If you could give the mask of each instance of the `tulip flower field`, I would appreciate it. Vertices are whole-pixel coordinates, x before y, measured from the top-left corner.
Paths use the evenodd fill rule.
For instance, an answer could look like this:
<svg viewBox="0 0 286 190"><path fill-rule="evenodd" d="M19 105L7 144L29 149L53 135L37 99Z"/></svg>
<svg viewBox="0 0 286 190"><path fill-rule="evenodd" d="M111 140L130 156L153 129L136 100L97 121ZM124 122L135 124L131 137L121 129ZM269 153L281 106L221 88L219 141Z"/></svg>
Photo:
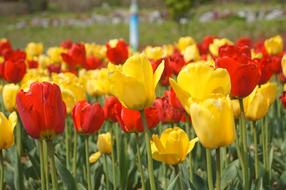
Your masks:
<svg viewBox="0 0 286 190"><path fill-rule="evenodd" d="M41 42L31 42L23 49L15 49L8 39L0 39L0 190L22 190L26 189L57 190L95 190L99 189L114 190L131 190L135 189L150 190L241 190L286 189L286 128L285 124L286 92L286 52L283 48L283 38L278 35L257 42L245 37L239 38L235 41L215 36L205 36L202 41L197 41L190 36L182 37L172 44L145 47L139 51L133 51L123 39L113 39L104 44L64 41L59 46L45 47Z"/></svg>

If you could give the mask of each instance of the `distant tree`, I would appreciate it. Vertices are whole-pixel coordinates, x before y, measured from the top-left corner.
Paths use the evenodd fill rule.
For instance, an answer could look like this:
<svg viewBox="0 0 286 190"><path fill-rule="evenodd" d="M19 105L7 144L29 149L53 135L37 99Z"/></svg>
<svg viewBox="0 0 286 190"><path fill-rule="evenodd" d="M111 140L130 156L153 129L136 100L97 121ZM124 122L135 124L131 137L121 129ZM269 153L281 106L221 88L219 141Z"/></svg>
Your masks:
<svg viewBox="0 0 286 190"><path fill-rule="evenodd" d="M27 3L29 11L31 12L40 11L46 10L48 7L48 0L23 0Z"/></svg>
<svg viewBox="0 0 286 190"><path fill-rule="evenodd" d="M172 17L175 21L179 22L179 21L182 17L186 17L192 5L192 0L164 0L164 2L169 10L170 13Z"/></svg>

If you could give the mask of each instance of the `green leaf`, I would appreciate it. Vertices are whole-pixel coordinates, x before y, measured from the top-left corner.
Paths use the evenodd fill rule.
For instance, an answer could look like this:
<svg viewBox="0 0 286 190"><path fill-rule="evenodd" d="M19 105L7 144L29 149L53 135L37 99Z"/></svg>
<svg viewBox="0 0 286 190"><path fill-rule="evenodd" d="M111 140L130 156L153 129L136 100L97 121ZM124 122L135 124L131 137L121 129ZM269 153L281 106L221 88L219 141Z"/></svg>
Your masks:
<svg viewBox="0 0 286 190"><path fill-rule="evenodd" d="M179 176L177 175L171 182L168 187L167 190L174 190L176 186Z"/></svg>
<svg viewBox="0 0 286 190"><path fill-rule="evenodd" d="M61 178L63 182L67 188L67 189L72 190L77 190L77 185L75 180L72 175L69 171L62 163L57 157L55 157L56 167L58 170L59 175Z"/></svg>

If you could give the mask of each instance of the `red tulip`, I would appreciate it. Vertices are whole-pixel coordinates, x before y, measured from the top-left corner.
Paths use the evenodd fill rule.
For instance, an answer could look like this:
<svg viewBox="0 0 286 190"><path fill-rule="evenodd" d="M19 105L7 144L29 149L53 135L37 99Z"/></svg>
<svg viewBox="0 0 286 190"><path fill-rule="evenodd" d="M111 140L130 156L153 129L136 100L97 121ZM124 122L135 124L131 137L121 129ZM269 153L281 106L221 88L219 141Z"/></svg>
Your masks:
<svg viewBox="0 0 286 190"><path fill-rule="evenodd" d="M33 60L29 60L28 63L28 67L29 69L38 68L39 63L37 61Z"/></svg>
<svg viewBox="0 0 286 190"><path fill-rule="evenodd" d="M219 50L219 55L216 59L216 66L222 68L226 68L229 73L231 81L231 95L234 97L245 97L249 95L254 89L260 80L261 74L257 65L251 62L251 55L249 47L245 46L241 47L237 47L232 45L224 45Z"/></svg>
<svg viewBox="0 0 286 190"><path fill-rule="evenodd" d="M63 59L63 60L70 68L72 70L84 64L85 64L86 60L86 52L85 47L84 45L79 43L77 44L74 43L68 51L67 53L62 53L61 55Z"/></svg>
<svg viewBox="0 0 286 190"><path fill-rule="evenodd" d="M104 64L102 60L94 56L92 56L88 58L87 59L84 65L82 66L86 69L89 70L102 68L104 65L102 64Z"/></svg>
<svg viewBox="0 0 286 190"><path fill-rule="evenodd" d="M177 101L180 101L175 96L174 91L170 90L171 91L165 91L165 96L156 99L153 105L158 111L158 115L161 122L166 123L177 123L185 119L186 112L185 114L184 109Z"/></svg>
<svg viewBox="0 0 286 190"><path fill-rule="evenodd" d="M66 40L61 43L61 47L65 48L66 49L70 49L72 47L73 43L69 38L68 40Z"/></svg>
<svg viewBox="0 0 286 190"><path fill-rule="evenodd" d="M172 73L175 75L179 75L177 74L181 71L182 67L186 65L187 63L185 61L183 56L178 49L175 49L172 55L168 56L169 60L169 66L171 67ZM166 68L166 65L165 66Z"/></svg>
<svg viewBox="0 0 286 190"><path fill-rule="evenodd" d="M113 96L110 96L105 98L105 102L103 107L105 118L106 119L108 119L114 122L117 122L118 118L119 117L120 117L122 106L118 99L117 98Z"/></svg>
<svg viewBox="0 0 286 190"><path fill-rule="evenodd" d="M236 42L236 46L241 47L245 46L252 47L252 42L250 38L246 37L243 37L239 38Z"/></svg>
<svg viewBox="0 0 286 190"><path fill-rule="evenodd" d="M7 81L10 82L16 83L21 81L24 76L26 72L26 66L25 61L26 55L24 52L17 50L16 51L12 51L6 54L4 58L4 62L1 66L0 72L0 76Z"/></svg>
<svg viewBox="0 0 286 190"><path fill-rule="evenodd" d="M285 109L286 107L286 91L283 91L283 93L280 97L280 100L282 104L284 107Z"/></svg>
<svg viewBox="0 0 286 190"><path fill-rule="evenodd" d="M53 73L60 73L61 71L61 65L57 64L50 64L50 66L49 64L47 68L50 74Z"/></svg>
<svg viewBox="0 0 286 190"><path fill-rule="evenodd" d="M103 110L100 105L101 104L96 103L94 104L90 104L86 101L84 100L79 102L74 106L74 107L72 111L72 116L74 124L75 129L78 133L87 134L92 134L99 130L102 125L104 122L104 114Z"/></svg>
<svg viewBox="0 0 286 190"><path fill-rule="evenodd" d="M1 39L3 40L0 40L0 56L4 56L4 58L6 54L12 51L13 51L12 48L10 41L5 39Z"/></svg>
<svg viewBox="0 0 286 190"><path fill-rule="evenodd" d="M128 46L124 40L120 39L119 39L115 45L110 43L110 42L106 44L107 52L106 51L106 56L110 62L114 63L115 64L123 64L127 59L129 55Z"/></svg>
<svg viewBox="0 0 286 190"><path fill-rule="evenodd" d="M129 133L132 132L142 132L145 130L144 129L141 117L140 112L135 110L131 110L124 107L122 107L121 114L119 118L119 123L122 130ZM145 108L145 110L144 111L147 122L147 126L149 129L153 128L157 126L159 122L158 112L156 108L152 107L148 107L150 108Z"/></svg>
<svg viewBox="0 0 286 190"><path fill-rule="evenodd" d="M205 55L209 53L209 45L212 44L215 38L214 36L205 36L201 43L198 44L198 48L201 55Z"/></svg>
<svg viewBox="0 0 286 190"><path fill-rule="evenodd" d="M260 59L256 58L250 61L255 64L256 64L259 70L261 75L260 74L260 78L258 84L261 85L269 81L273 73L272 70L271 64L269 59L264 57Z"/></svg>
<svg viewBox="0 0 286 190"><path fill-rule="evenodd" d="M24 92L23 90L19 91L16 98L16 103L19 114L24 126L26 131L31 137L36 138L41 138L50 139L54 137L54 135L63 133L65 124L66 110L65 104L62 99L60 88L56 84L52 84L47 82L36 82L31 84L30 88L28 92Z"/></svg>

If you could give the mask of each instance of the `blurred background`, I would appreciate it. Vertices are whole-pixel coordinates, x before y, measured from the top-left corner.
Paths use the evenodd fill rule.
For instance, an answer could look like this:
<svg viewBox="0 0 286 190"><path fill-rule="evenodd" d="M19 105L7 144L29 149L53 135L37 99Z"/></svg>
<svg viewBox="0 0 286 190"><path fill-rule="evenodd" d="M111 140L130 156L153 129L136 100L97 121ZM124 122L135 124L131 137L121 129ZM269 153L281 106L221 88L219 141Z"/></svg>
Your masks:
<svg viewBox="0 0 286 190"><path fill-rule="evenodd" d="M141 48L147 45L157 45L171 43L175 42L180 36L190 35L199 41L206 35L213 35L221 37L227 37L234 40L242 36L247 36L257 40L279 34L286 40L286 0L231 0L227 1L219 0L137 0L139 9L138 13L140 22L139 29L140 46ZM76 41L103 43L110 39L117 38L123 38L128 41L129 39L129 32L130 0L0 0L0 38L5 38L10 39L14 47L23 48L29 41L42 42L47 46L57 45L61 42L68 39Z"/></svg>

